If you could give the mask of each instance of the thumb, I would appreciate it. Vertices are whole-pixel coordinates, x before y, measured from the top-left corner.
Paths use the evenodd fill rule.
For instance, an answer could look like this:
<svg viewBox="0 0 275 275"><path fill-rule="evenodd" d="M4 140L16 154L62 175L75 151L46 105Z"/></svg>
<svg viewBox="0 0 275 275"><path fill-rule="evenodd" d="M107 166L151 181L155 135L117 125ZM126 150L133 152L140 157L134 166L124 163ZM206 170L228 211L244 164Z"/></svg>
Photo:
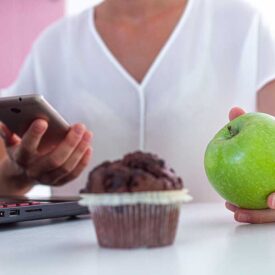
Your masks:
<svg viewBox="0 0 275 275"><path fill-rule="evenodd" d="M244 113L245 115L245 112L242 108L238 107L234 107L230 110L229 115L229 119L230 121L238 117L239 116L243 115Z"/></svg>
<svg viewBox="0 0 275 275"><path fill-rule="evenodd" d="M268 197L267 202L269 208L274 209L275 209L275 193L271 193Z"/></svg>

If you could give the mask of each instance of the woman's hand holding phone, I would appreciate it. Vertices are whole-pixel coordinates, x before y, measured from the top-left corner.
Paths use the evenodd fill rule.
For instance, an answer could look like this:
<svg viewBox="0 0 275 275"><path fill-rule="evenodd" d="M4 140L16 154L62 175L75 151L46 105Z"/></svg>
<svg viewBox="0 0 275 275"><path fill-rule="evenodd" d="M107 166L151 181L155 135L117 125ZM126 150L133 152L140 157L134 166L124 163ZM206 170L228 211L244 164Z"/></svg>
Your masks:
<svg viewBox="0 0 275 275"><path fill-rule="evenodd" d="M0 188L0 193L3 188L5 193L14 194L25 194L32 186L36 180L43 184L54 186L60 186L70 181L79 176L90 160L92 149L90 144L92 135L83 124L76 124L71 126L65 138L57 145L47 151L42 152L38 150L42 138L48 127L48 123L42 119L35 119L23 136L20 138L9 130L4 124L0 124L0 132L6 146L7 154L0 167L1 178L2 182L1 185L6 184L6 186Z"/></svg>

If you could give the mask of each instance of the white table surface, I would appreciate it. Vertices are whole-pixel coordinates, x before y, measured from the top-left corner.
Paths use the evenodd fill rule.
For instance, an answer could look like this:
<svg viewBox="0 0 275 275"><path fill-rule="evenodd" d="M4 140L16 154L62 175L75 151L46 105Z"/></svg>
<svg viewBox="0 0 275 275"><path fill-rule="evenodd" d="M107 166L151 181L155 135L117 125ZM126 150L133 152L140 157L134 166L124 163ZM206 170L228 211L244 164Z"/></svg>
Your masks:
<svg viewBox="0 0 275 275"><path fill-rule="evenodd" d="M141 275L145 274L156 275L172 275L176 274L185 275L258 275L275 274L275 224L255 225L242 225L235 222L231 213L224 208L223 204L195 204L191 203L183 206L180 224L175 244L171 247L152 249L122 250L105 249L98 247L92 223L90 219L79 219L67 221L45 221L27 222L16 225L0 227L0 275L50 275L54 274L95 275Z"/></svg>

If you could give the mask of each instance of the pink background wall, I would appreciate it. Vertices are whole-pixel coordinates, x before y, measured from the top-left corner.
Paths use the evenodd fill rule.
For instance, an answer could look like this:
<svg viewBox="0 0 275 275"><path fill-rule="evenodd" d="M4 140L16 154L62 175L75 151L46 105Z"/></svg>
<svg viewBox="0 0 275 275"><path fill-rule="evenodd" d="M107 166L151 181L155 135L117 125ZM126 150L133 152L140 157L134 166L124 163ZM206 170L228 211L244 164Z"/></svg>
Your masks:
<svg viewBox="0 0 275 275"><path fill-rule="evenodd" d="M26 55L30 49L32 43L41 31L42 30L51 23L64 15L65 8L65 4L64 0L0 0L0 89L10 85L17 75L20 67Z"/></svg>

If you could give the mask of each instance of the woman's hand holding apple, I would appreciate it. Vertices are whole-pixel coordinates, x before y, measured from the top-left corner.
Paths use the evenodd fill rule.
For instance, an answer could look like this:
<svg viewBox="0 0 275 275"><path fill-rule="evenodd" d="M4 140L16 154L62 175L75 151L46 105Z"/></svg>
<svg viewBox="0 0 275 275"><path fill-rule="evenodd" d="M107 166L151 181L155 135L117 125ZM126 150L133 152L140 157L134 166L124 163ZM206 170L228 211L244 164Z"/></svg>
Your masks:
<svg viewBox="0 0 275 275"><path fill-rule="evenodd" d="M251 223L255 224L266 223L275 222L275 193L273 193L268 196L267 202L269 209L259 210L242 209L228 202L225 203L226 208L233 212L234 212L234 217L236 221L246 223ZM236 108L232 108L229 114L229 119L232 120L241 115L245 113L241 108L235 107Z"/></svg>

